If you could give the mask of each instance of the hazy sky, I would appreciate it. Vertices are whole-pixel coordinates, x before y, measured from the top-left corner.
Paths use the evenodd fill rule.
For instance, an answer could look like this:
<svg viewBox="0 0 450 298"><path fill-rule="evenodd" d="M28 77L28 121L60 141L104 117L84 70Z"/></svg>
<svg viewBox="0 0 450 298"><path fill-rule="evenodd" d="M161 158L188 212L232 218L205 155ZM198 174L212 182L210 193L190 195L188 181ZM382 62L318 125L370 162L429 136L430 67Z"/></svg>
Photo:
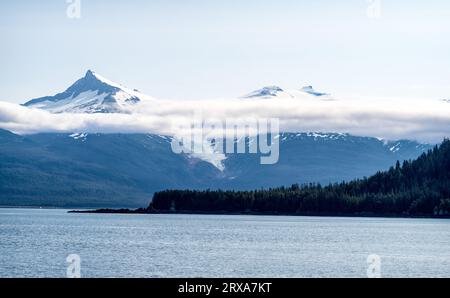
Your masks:
<svg viewBox="0 0 450 298"><path fill-rule="evenodd" d="M381 18L368 18L367 10L373 0L316 0L312 1L220 0L81 0L81 19L67 18L67 0L2 0L0 4L0 101L23 102L29 99L61 92L88 70L92 69L113 80L156 97L186 99L239 96L265 85L278 85L291 88L299 88L310 83L319 90L342 96L351 95L409 97L418 97L433 100L450 97L450 2L446 0L381 0Z"/></svg>

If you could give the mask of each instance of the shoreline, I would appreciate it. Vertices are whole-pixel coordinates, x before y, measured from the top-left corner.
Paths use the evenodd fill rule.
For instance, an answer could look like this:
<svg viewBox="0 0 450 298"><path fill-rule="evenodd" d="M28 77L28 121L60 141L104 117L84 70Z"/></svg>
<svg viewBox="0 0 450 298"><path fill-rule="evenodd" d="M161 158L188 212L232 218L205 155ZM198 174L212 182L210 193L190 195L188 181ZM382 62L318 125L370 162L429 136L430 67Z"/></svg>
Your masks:
<svg viewBox="0 0 450 298"><path fill-rule="evenodd" d="M24 209L47 210L67 210L67 213L72 214L112 214L145 215L161 215L165 214L170 215L217 215L240 216L275 216L298 217L317 217L356 218L395 218L404 219L408 218L415 219L450 219L450 215L430 215L384 214L362 213L349 214L347 213L287 213L265 212L238 212L216 211L212 211L208 212L204 211L181 211L153 210L152 211L142 208L135 209L121 208L117 209L107 208L100 208L96 209L91 207L56 207L20 206L0 206L0 209Z"/></svg>
<svg viewBox="0 0 450 298"><path fill-rule="evenodd" d="M59 207L53 206L9 206L11 205L1 206L0 204L0 209L30 209L57 210L68 210L79 209L80 211L87 210L85 211L92 210L104 209L108 209L110 208L106 208L99 206L95 207L91 207L63 206ZM128 208L124 208L122 209L126 209ZM115 209L110 209L112 210L114 210Z"/></svg>
<svg viewBox="0 0 450 298"><path fill-rule="evenodd" d="M22 206L0 206L0 209L24 209L47 210L67 210L67 213L72 214L112 214L145 215L161 215L165 214L170 215L217 215L240 216L275 216L298 217L317 217L354 218L394 218L405 219L409 218L414 219L450 219L450 215L409 215L405 214L401 215L397 214L384 214L362 213L351 214L343 213L286 213L264 212L237 212L215 211L205 212L207 211L172 211L156 210L150 211L143 208L134 209L122 208L117 209L107 208L101 208L97 209L90 207L52 207Z"/></svg>
<svg viewBox="0 0 450 298"><path fill-rule="evenodd" d="M155 211L150 211L140 208L142 209L108 209L86 210L74 210L68 211L68 213L79 214L107 214L152 215L170 214L175 215L217 215L240 216L276 216L299 217L326 217L349 218L396 218L403 219L407 218L416 219L450 219L450 216L411 215L383 214L379 214L359 213L355 214L335 213L303 213L299 214L287 213L254 212L237 212L213 211L209 212L201 211Z"/></svg>

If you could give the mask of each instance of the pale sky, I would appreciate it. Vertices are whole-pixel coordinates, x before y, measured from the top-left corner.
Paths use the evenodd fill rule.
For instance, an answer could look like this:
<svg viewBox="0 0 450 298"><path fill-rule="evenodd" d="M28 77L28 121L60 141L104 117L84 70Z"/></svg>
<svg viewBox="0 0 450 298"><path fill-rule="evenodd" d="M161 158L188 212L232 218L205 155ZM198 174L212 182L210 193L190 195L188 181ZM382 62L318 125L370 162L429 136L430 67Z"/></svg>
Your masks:
<svg viewBox="0 0 450 298"><path fill-rule="evenodd" d="M305 85L313 85L316 89L340 96L353 96L419 98L432 100L450 98L450 2L446 0L381 0L381 18L368 18L367 10L373 0L350 0L346 1L326 0L305 1L227 0L81 0L81 19L67 18L67 0L1 0L0 5L0 101L21 103L30 99L63 91L89 68L113 80L158 98L190 99L236 97L266 85L278 85L288 88L300 88Z"/></svg>

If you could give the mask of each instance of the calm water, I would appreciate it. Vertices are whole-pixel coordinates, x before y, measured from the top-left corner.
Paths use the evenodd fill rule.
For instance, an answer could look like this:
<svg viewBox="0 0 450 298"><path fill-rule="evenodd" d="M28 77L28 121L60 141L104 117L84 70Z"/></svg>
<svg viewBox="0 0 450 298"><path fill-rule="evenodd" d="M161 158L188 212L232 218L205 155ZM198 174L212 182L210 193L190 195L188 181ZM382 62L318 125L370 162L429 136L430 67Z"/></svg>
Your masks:
<svg viewBox="0 0 450 298"><path fill-rule="evenodd" d="M450 220L410 219L330 218L306 217L163 215L106 215L68 214L66 210L0 209L0 277L66 277L66 257L70 254L78 254L81 258L81 274L85 277L367 277L367 255L376 254L381 257L381 274L386 277L450 277Z"/></svg>

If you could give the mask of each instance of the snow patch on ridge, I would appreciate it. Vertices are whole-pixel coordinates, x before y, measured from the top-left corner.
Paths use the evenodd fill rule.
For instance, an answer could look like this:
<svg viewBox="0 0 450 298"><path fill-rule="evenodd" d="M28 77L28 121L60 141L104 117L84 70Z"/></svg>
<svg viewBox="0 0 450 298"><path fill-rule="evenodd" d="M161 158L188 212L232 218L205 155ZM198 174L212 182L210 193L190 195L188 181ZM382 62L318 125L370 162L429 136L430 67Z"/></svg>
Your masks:
<svg viewBox="0 0 450 298"><path fill-rule="evenodd" d="M86 141L88 134L86 133L74 133L70 135L69 136L69 137L75 140L81 140L82 142Z"/></svg>

